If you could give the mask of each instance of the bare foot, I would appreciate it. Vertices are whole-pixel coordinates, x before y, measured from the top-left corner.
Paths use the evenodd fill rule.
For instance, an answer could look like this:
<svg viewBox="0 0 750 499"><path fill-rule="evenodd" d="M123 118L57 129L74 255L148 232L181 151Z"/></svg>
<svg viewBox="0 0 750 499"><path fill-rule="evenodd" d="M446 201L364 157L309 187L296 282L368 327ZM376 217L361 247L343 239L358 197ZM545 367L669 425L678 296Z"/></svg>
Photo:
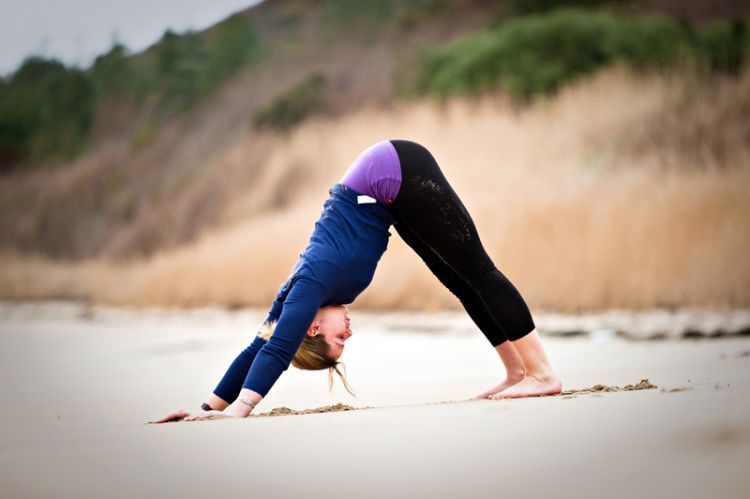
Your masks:
<svg viewBox="0 0 750 499"><path fill-rule="evenodd" d="M516 384L524 379L525 374L521 374L516 376L510 376L498 385L482 393L473 399L485 399L489 398L493 395L506 389Z"/></svg>
<svg viewBox="0 0 750 499"><path fill-rule="evenodd" d="M534 377L528 374L524 379L500 392L488 397L494 400L508 398L512 398L533 397L545 395L553 395L561 392L562 387L560 379L555 375L540 377Z"/></svg>

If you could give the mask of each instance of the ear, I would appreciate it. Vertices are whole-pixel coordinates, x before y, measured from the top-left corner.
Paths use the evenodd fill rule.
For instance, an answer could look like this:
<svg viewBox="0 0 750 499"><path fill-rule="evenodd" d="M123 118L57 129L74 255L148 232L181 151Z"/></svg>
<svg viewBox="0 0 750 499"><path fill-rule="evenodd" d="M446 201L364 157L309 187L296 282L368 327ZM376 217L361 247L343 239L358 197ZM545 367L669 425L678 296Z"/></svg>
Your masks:
<svg viewBox="0 0 750 499"><path fill-rule="evenodd" d="M311 325L307 331L307 335L312 337L318 335L320 332L320 321L316 319Z"/></svg>

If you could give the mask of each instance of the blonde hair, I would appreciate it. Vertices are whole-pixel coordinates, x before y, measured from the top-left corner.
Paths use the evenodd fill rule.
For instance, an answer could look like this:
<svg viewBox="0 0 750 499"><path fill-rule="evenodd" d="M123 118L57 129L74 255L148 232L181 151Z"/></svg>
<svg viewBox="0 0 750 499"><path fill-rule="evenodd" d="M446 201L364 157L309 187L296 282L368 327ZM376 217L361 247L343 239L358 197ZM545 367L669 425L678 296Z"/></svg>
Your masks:
<svg viewBox="0 0 750 499"><path fill-rule="evenodd" d="M329 391L331 391L333 386L333 372L337 373L342 381L346 390L352 395L356 397L356 395L346 380L346 368L344 364L331 358L329 351L329 346L322 335L310 336L306 334L291 363L295 368L306 370L319 370L328 369L328 379ZM267 340L273 335L277 323L275 322L265 322L258 334L262 339ZM343 373L339 370L338 366L342 366Z"/></svg>

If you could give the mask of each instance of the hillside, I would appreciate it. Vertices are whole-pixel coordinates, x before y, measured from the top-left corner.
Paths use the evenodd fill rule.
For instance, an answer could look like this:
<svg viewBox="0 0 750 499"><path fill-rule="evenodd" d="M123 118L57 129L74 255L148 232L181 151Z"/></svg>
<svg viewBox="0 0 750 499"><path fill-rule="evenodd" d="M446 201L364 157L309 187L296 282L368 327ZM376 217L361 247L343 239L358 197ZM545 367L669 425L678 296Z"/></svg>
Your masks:
<svg viewBox="0 0 750 499"><path fill-rule="evenodd" d="M266 135L275 136L273 129L267 133L252 128L251 119L255 112L312 74L323 74L326 80L324 113L332 117L366 104L381 105L394 101L393 75L394 67L424 44L451 39L485 22L483 9L468 8L457 23L442 14L427 17L427 22L404 29L396 18L382 30L370 24L370 16L337 11L315 3L283 0L263 3L239 15L248 17L263 41L264 58L235 75L185 112L178 113L147 103L141 107L111 101L95 119L89 150L71 162L34 171L12 171L0 180L0 239L5 247L40 252L53 257L78 258L98 255L129 257L150 254L156 249L190 242L202 229L218 221L225 201L247 187L268 151ZM209 170L210 159L238 138L252 133L256 143L240 173L244 178L227 180L228 172ZM157 46L135 57L137 64L154 56ZM169 224L171 231L161 231L154 220Z"/></svg>

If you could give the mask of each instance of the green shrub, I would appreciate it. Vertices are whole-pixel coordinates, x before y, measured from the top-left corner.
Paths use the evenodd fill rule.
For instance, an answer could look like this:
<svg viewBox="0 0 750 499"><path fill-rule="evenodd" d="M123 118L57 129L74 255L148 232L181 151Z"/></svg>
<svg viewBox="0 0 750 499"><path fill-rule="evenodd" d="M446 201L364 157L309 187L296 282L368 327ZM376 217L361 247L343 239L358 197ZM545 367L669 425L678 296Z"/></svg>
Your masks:
<svg viewBox="0 0 750 499"><path fill-rule="evenodd" d="M218 84L248 63L257 60L261 52L260 39L251 23L239 14L231 17L220 23L204 36L191 32L180 34L167 30L156 47L155 90L161 93L163 102L167 104L175 103L184 110L190 107Z"/></svg>
<svg viewBox="0 0 750 499"><path fill-rule="evenodd" d="M281 130L286 130L300 122L313 113L322 109L325 103L325 91L326 81L324 76L319 73L313 73L284 93L279 96L270 103L253 114L252 122L255 127L263 127Z"/></svg>
<svg viewBox="0 0 750 499"><path fill-rule="evenodd" d="M30 57L0 86L0 165L0 169L5 169L18 162L37 163L65 159L79 152L85 146L88 130L92 120L94 107L92 85L86 73L76 68L66 68L59 60Z"/></svg>
<svg viewBox="0 0 750 499"><path fill-rule="evenodd" d="M156 76L157 86L162 95L162 100L166 103L175 103L184 109L191 107L208 87L207 72L207 67L209 63L206 50L197 34L189 32L179 35L168 29L164 34L157 47L156 54Z"/></svg>
<svg viewBox="0 0 750 499"><path fill-rule="evenodd" d="M246 64L259 58L261 49L260 39L255 30L241 15L233 15L217 25L208 33L207 48L208 63L206 79L211 86L231 75Z"/></svg>
<svg viewBox="0 0 750 499"><path fill-rule="evenodd" d="M177 34L168 30L148 57L130 56L123 45L117 43L106 53L98 57L87 71L67 67L58 60L30 57L11 75L0 79L0 171L21 163L40 163L68 159L78 153L85 145L94 115L107 98L127 96L140 103L146 96L153 96L167 108L187 109L222 81L245 65L258 59L261 53L260 39L250 22L238 14L220 23L204 35L193 33ZM150 125L136 133L135 143L142 145L147 144L156 133Z"/></svg>
<svg viewBox="0 0 750 499"><path fill-rule="evenodd" d="M139 80L137 70L132 66L131 59L125 46L119 43L115 43L108 52L97 57L89 71L94 92L97 100L97 104L112 95L142 98L146 89Z"/></svg>
<svg viewBox="0 0 750 499"><path fill-rule="evenodd" d="M424 52L418 64L411 93L445 96L451 94L473 94L498 87L525 98L554 92L569 81L592 72L604 65L619 61L641 68L669 66L687 56L709 60L712 69L731 68L737 72L743 57L747 39L744 23L721 24L698 34L696 43L691 43L688 34L675 22L665 17L651 16L635 18L620 18L605 13L570 9L564 9L511 20L494 29L480 32L448 45Z"/></svg>
<svg viewBox="0 0 750 499"><path fill-rule="evenodd" d="M704 60L710 70L717 72L725 72L736 75L739 73L747 48L750 43L750 38L745 21L741 19L736 19L729 23L716 23L697 33L697 37L692 38L698 42L697 48L702 54Z"/></svg>

